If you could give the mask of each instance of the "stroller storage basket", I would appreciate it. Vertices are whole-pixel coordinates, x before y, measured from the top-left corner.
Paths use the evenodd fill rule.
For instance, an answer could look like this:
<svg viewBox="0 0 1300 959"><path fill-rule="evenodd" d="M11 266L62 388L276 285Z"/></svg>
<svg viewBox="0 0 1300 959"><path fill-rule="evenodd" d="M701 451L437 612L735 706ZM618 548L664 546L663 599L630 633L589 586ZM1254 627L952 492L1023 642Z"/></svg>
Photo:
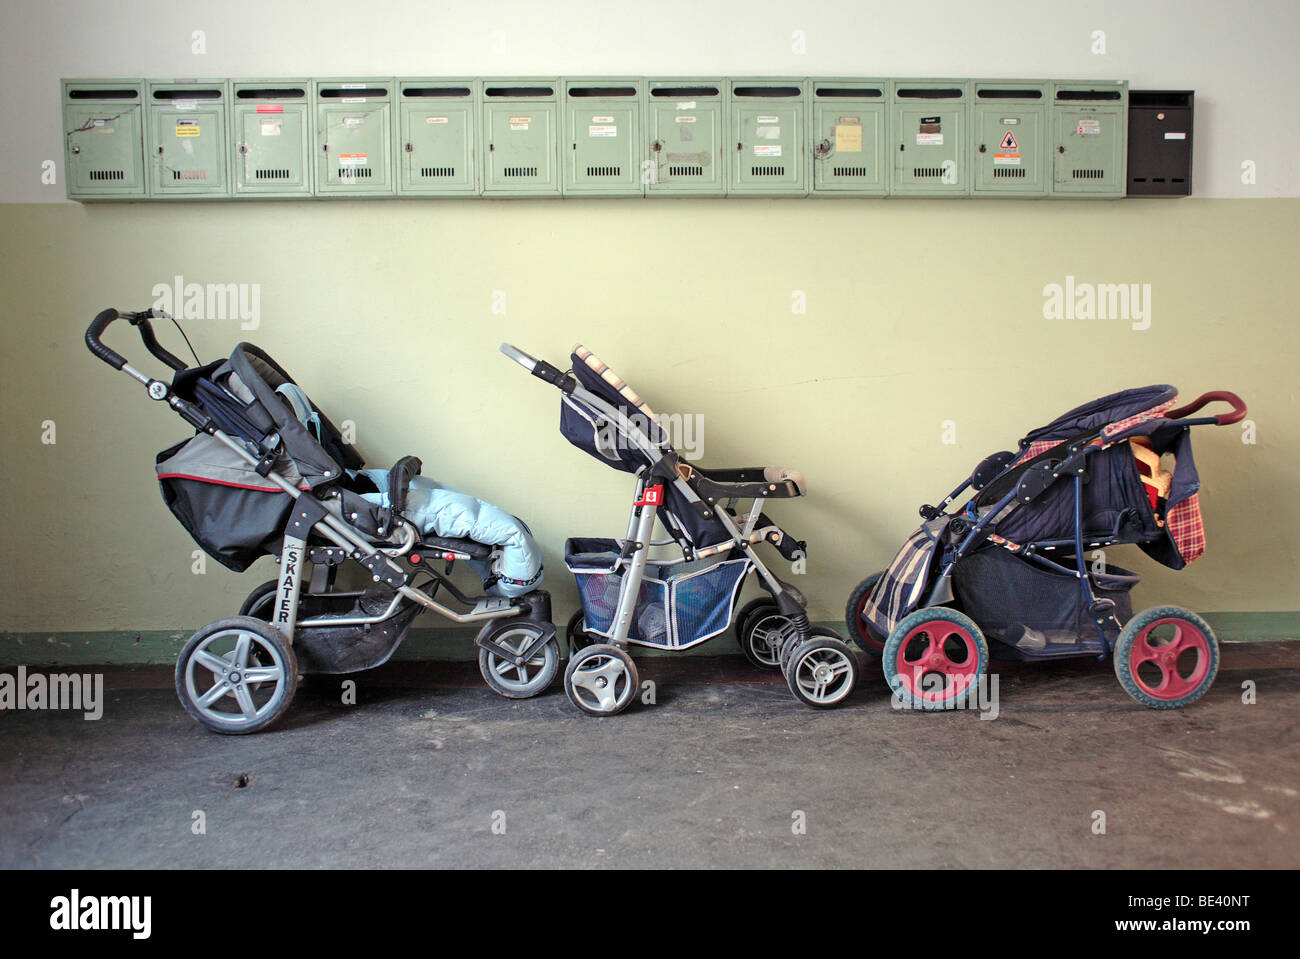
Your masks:
<svg viewBox="0 0 1300 959"><path fill-rule="evenodd" d="M647 563L629 631L629 640L645 646L676 649L696 645L724 631L730 623L734 603L750 565L748 558L719 561L715 559L672 564ZM577 580L587 632L607 638L612 634L622 580L619 542L609 538L572 538L566 542L566 564Z"/></svg>
<svg viewBox="0 0 1300 959"><path fill-rule="evenodd" d="M1001 548L983 548L958 562L953 572L953 585L962 610L972 618L988 638L1008 646L1041 651L1056 646L1070 648L1077 652L1080 645L1100 648L1100 642L1084 605L1079 579L1021 558ZM1129 577L1133 574L1112 565L1105 574L1091 574L1092 592L1097 599L1115 602L1114 615L1121 625L1133 618L1130 591L1133 583L1116 577ZM1107 629L1107 640L1113 644L1117 633ZM1073 559L1065 559L1061 565L1073 566Z"/></svg>

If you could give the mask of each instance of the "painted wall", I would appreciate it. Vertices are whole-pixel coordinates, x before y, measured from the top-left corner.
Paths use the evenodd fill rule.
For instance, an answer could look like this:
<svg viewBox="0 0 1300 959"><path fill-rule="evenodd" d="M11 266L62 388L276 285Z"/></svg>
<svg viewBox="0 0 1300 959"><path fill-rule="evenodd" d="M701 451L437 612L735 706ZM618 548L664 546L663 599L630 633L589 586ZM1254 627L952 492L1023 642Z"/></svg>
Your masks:
<svg viewBox="0 0 1300 959"><path fill-rule="evenodd" d="M774 517L812 545L804 588L815 620L836 620L855 581L883 565L916 522L916 506L939 499L981 458L1074 404L1123 387L1172 381L1189 397L1207 389L1234 388L1249 400L1254 429L1204 429L1197 438L1210 550L1183 574L1166 572L1131 548L1111 559L1144 572L1138 604L1172 601L1205 611L1297 611L1297 330L1295 118L1277 92L1248 102L1249 88L1274 86L1293 59L1280 45L1299 25L1294 5L1255 3L1239 14L1208 4L1093 4L1086 16L1024 3L1029 29L955 15L921 41L921 14L843 2L786 16L776 4L744 6L754 21L735 28L741 5L708 7L698 36L678 26L695 4L670 5L661 17L607 4L572 28L579 4L446 10L436 5L25 3L12 12L3 43L6 78L30 66L32 104L4 109L12 130L0 161L0 302L0 490L0 632L187 630L232 611L263 574L191 573L193 544L158 499L152 456L187 433L182 423L86 353L81 334L99 308L149 306L156 283L257 284L258 328L242 331L239 318L196 318L185 325L202 358L213 359L246 338L275 355L336 420L354 420L361 449L379 466L415 452L431 475L523 515L543 544L559 620L576 604L561 558L565 536L622 534L630 489L626 478L571 449L557 432L558 395L495 352L503 339L559 364L579 340L610 362L658 411L702 414L706 465L788 464L807 474L810 497L772 507ZM858 73L890 74L1109 76L1198 91L1197 191L1246 199L1055 202L973 201L364 201L84 206L60 202L63 188L38 185L39 156L58 156L57 79L60 75L283 74L446 72ZM1078 282L1150 284L1150 320L1046 320L1044 287ZM324 18L312 29L290 28L290 13L312 8ZM1239 159L1260 160L1256 187L1239 184ZM1092 28L1108 30L1108 56L1087 53ZM189 54L190 30L207 29L206 60ZM420 8L419 29L396 30L400 11ZM1164 37L1159 10L1176 10L1183 26ZM808 54L790 54L790 34L807 30ZM491 54L491 30L505 30L505 54ZM374 31L356 19L364 8L383 25ZM116 328L109 338L120 350L134 345Z"/></svg>

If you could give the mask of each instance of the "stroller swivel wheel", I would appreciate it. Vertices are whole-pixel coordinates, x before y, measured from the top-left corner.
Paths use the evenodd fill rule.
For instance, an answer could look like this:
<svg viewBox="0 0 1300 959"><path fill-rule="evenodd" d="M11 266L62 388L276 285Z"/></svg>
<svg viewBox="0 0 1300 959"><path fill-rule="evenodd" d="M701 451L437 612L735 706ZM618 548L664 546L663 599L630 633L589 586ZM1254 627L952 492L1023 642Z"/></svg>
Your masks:
<svg viewBox="0 0 1300 959"><path fill-rule="evenodd" d="M297 683L297 662L293 651L278 630L266 622L247 616L237 616L215 621L203 627L187 642L178 659L175 676L176 691L185 709L195 720L214 731L227 734L246 734L265 728L277 720L290 706Z"/></svg>
<svg viewBox="0 0 1300 959"><path fill-rule="evenodd" d="M757 611L766 607L775 610L776 605L769 596L762 596L748 602L736 613L734 621L734 631L738 644L743 650L745 646L744 634L749 618Z"/></svg>
<svg viewBox="0 0 1300 959"><path fill-rule="evenodd" d="M569 620L566 629L566 637L570 656L585 647L600 641L585 630L585 617L583 612L580 608Z"/></svg>
<svg viewBox="0 0 1300 959"><path fill-rule="evenodd" d="M936 710L956 707L979 681L986 669L989 654L986 641L975 622L959 611L944 607L932 607L915 611L902 619L891 633L881 655L886 681L902 703L910 708Z"/></svg>
<svg viewBox="0 0 1300 959"><path fill-rule="evenodd" d="M1189 611L1175 606L1162 606L1145 610L1127 623L1117 639L1113 653L1113 666L1120 684L1138 702L1152 709L1171 709L1187 705L1204 695L1215 679L1219 663L1219 644L1210 626L1200 617Z"/></svg>
<svg viewBox="0 0 1300 959"><path fill-rule="evenodd" d="M626 651L610 644L594 644L577 651L572 655L564 677L564 689L570 701L583 712L598 716L614 715L624 710L631 702L639 687L639 677L634 661Z"/></svg>
<svg viewBox="0 0 1300 959"><path fill-rule="evenodd" d="M815 629L807 640L792 653L785 673L789 687L798 700L813 708L832 708L841 704L855 688L858 676L858 665L852 649L829 630Z"/></svg>
<svg viewBox="0 0 1300 959"><path fill-rule="evenodd" d="M879 580L884 575L883 571L867 577L855 588L846 605L845 619L850 639L863 651L874 657L878 657L882 654L886 640L867 624L862 618L865 605Z"/></svg>
<svg viewBox="0 0 1300 959"><path fill-rule="evenodd" d="M515 653L514 657L508 658L493 650L479 647L479 669L486 683L497 693L508 698L529 698L542 692L550 685L558 671L560 657L558 641L553 637L549 640L526 661L521 663L516 660L542 635L542 628L532 623L507 624L488 636L491 641Z"/></svg>
<svg viewBox="0 0 1300 959"><path fill-rule="evenodd" d="M780 613L775 603L768 602L752 611L740 628L740 646L747 660L757 668L774 669L781 667L781 650L798 635L796 627L790 619Z"/></svg>

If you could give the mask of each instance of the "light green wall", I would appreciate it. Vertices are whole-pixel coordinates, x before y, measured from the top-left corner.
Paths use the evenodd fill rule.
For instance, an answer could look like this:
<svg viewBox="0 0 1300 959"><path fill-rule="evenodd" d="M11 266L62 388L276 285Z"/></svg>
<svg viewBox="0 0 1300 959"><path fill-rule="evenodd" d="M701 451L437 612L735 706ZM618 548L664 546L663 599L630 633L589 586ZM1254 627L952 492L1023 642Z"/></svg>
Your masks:
<svg viewBox="0 0 1300 959"><path fill-rule="evenodd" d="M577 340L597 351L660 412L703 413L706 465L788 464L806 473L810 496L771 507L772 516L811 545L808 574L798 579L816 620L836 620L854 582L885 563L917 521L916 506L939 499L981 458L1076 403L1125 387L1172 381L1187 399L1206 389L1235 389L1248 400L1258 442L1244 445L1240 428L1202 429L1196 438L1210 548L1204 558L1177 576L1128 547L1113 558L1144 573L1138 604L1172 601L1205 611L1300 610L1297 586L1297 310L1293 282L1300 199L1082 202L804 201L438 201L0 206L2 300L0 560L0 632L184 630L230 612L267 570L234 576L210 561L204 577L190 573L192 543L161 503L153 477L153 455L187 433L181 422L86 352L81 335L98 309L148 307L155 282L260 283L261 328L241 333L237 320L191 320L186 329L205 360L248 338L276 356L334 419L356 421L359 447L379 466L409 452L423 457L426 473L522 515L541 541L561 623L576 601L561 555L566 535L621 535L630 490L628 478L587 458L558 435L558 394L496 353L502 339L561 365ZM1152 284L1152 327L1135 332L1125 320L1044 320L1044 285L1077 281ZM142 355L130 329L113 329L109 341L133 359ZM955 421L957 444L941 443L942 421ZM56 444L41 444L44 420L56 423ZM506 293L506 315L492 314L494 290ZM806 293L807 313L792 313L793 291Z"/></svg>

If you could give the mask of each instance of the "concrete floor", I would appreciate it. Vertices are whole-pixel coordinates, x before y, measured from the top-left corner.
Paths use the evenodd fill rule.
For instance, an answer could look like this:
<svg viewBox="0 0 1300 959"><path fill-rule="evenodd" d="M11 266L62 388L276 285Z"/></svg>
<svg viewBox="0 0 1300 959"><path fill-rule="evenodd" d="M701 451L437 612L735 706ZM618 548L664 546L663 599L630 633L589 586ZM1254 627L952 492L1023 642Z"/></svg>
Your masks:
<svg viewBox="0 0 1300 959"><path fill-rule="evenodd" d="M1143 709L1122 693L1107 663L996 664L1001 678L1001 714L990 722L973 713L923 714L895 711L873 665L844 709L820 713L798 705L775 677L750 670L740 659L642 659L642 677L659 680L659 702L604 721L577 715L557 684L539 699L512 703L475 684L462 664L400 664L359 679L360 706L343 706L330 680L308 680L282 726L247 738L207 734L183 713L162 669L111 669L104 719L25 711L0 714L0 868L183 867L1297 867L1300 858L1300 642L1226 645L1218 681L1201 703L1166 714ZM1257 683L1257 704L1241 704L1243 681ZM195 809L206 814L206 836L190 831ZM1106 835L1092 833L1096 809L1106 813ZM791 831L796 810L806 816L806 834Z"/></svg>

